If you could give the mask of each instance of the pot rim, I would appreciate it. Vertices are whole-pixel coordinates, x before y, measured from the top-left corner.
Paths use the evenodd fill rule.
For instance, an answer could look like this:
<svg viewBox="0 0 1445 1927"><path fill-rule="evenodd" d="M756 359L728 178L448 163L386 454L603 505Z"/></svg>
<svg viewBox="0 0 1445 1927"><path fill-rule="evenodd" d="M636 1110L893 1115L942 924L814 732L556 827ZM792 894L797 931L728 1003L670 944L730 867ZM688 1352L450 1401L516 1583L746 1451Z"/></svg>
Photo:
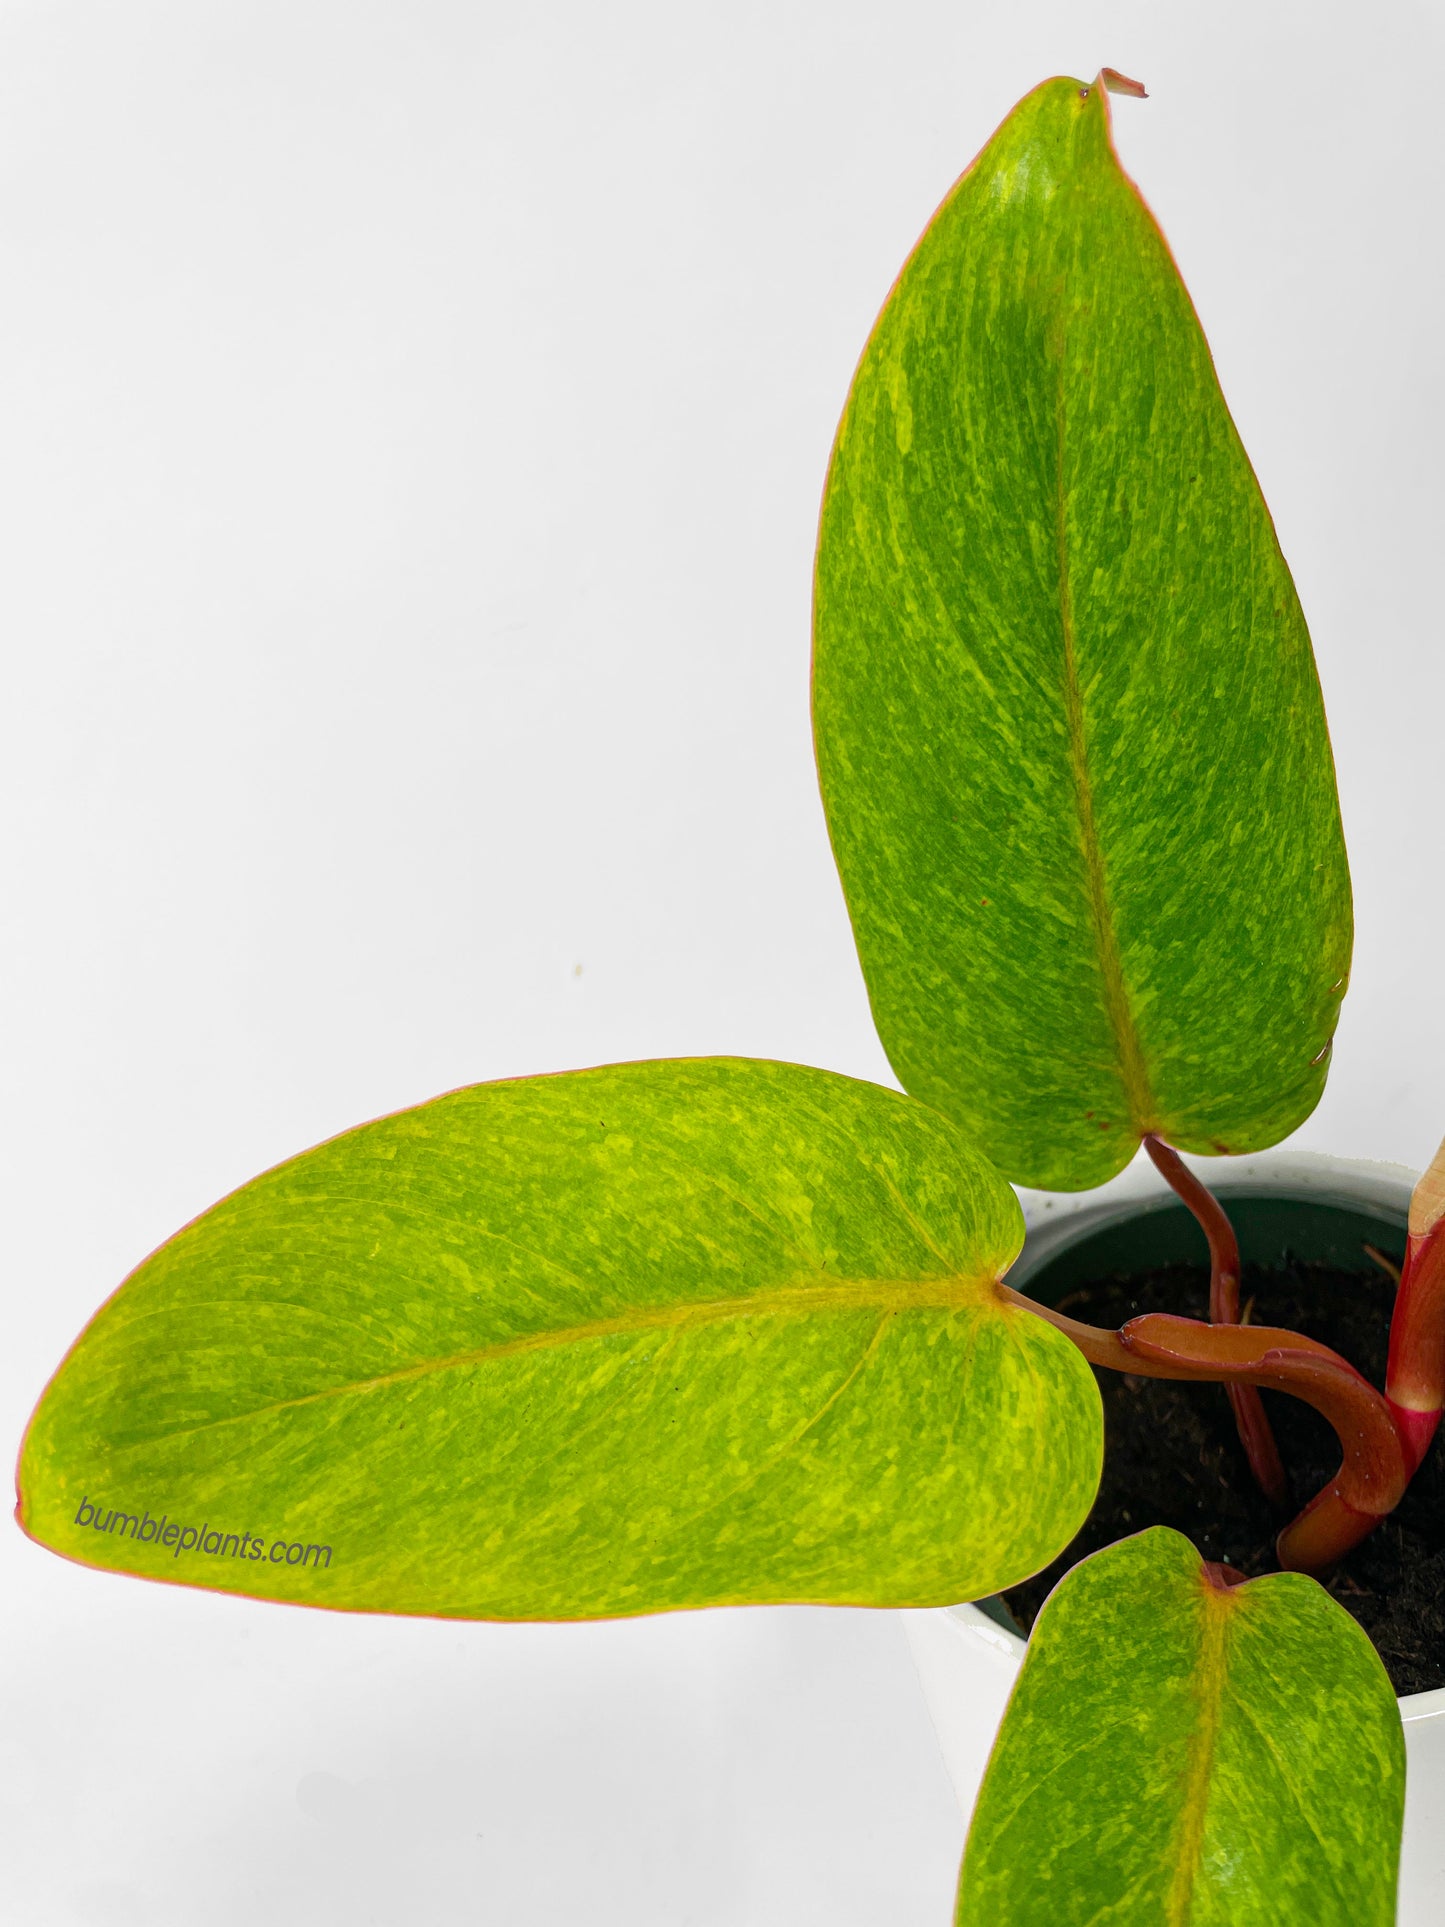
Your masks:
<svg viewBox="0 0 1445 1927"><path fill-rule="evenodd" d="M1329 1196L1331 1202L1362 1204L1396 1217L1405 1226L1410 1194L1420 1173L1404 1165L1291 1149L1277 1149L1234 1158L1186 1157L1185 1161L1217 1194L1309 1198ZM1109 1183L1085 1193L1053 1193L1016 1187L1028 1229L1028 1245L1008 1275L1010 1283L1025 1291L1028 1277L1075 1242L1109 1225L1176 1205L1179 1200L1142 1153ZM964 1630L1021 1665L1028 1641L971 1602L944 1609ZM1445 1687L1398 1697L1401 1720L1406 1723L1445 1718Z"/></svg>

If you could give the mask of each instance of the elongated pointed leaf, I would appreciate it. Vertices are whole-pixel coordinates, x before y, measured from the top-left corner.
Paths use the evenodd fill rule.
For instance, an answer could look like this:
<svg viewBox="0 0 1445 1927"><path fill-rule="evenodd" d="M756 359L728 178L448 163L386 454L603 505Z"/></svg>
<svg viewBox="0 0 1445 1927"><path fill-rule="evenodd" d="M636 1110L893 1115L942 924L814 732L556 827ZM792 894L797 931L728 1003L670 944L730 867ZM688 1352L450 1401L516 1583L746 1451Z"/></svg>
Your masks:
<svg viewBox="0 0 1445 1927"><path fill-rule="evenodd" d="M1186 1538L1156 1527L1087 1559L1062 1581L1040 1614L985 1777L968 1839L959 1889L958 1927L1187 1927L1387 1927L1393 1923L1406 1763L1399 1710L1382 1665L1362 1630L1313 1580L1282 1573L1228 1588L1211 1580Z"/></svg>
<svg viewBox="0 0 1445 1927"><path fill-rule="evenodd" d="M1266 509L1218 387L1202 331L1158 229L1114 156L1104 90L1055 79L1021 102L946 200L902 274L869 342L849 397L827 484L817 566L815 722L823 797L879 1031L904 1087L962 1122L1012 1180L1069 1189L1100 1182L1127 1162L1148 1130L1194 1152L1253 1150L1285 1136L1317 1103L1348 965L1352 918L1331 758L1307 631Z"/></svg>
<svg viewBox="0 0 1445 1927"><path fill-rule="evenodd" d="M191 1225L140 1267L93 1321L48 1389L27 1435L21 1463L21 1522L35 1538L79 1560L159 1578L329 1606L490 1617L578 1617L757 1599L932 1604L975 1595L1036 1569L1069 1540L1092 1502L1101 1456L1101 1410L1090 1371L1059 1333L1000 1302L993 1284L1022 1241L1013 1193L943 1118L898 1094L821 1072L765 1063L702 1061L629 1066L473 1088L353 1131L254 1181Z"/></svg>

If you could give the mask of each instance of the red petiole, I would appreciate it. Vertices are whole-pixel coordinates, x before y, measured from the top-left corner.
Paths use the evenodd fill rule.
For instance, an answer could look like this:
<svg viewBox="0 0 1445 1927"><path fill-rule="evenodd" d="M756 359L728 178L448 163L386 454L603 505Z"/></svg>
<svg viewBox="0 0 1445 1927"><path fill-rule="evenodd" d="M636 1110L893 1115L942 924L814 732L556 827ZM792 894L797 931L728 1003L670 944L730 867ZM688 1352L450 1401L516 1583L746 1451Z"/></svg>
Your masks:
<svg viewBox="0 0 1445 1927"><path fill-rule="evenodd" d="M1256 1477L1268 1497L1281 1499L1287 1489L1282 1464L1256 1389L1264 1385L1305 1400L1329 1421L1341 1442L1342 1458L1338 1473L1278 1535L1276 1549L1282 1568L1320 1574L1328 1571L1398 1505L1436 1430L1445 1402L1445 1144L1412 1198L1407 1252L1392 1323L1386 1393L1382 1394L1334 1351L1299 1333L1238 1323L1239 1259L1233 1230L1217 1201L1166 1144L1147 1137L1149 1156L1200 1221L1211 1243L1210 1323L1160 1313L1136 1317L1114 1332L1082 1324L1001 1285L1006 1300L1047 1320L1069 1337L1091 1363L1139 1376L1224 1383L1231 1394L1240 1434Z"/></svg>
<svg viewBox="0 0 1445 1927"><path fill-rule="evenodd" d="M1420 1463L1437 1427L1445 1399L1445 1147L1444 1143L1412 1195L1406 1253L1392 1321L1385 1393L1395 1422L1410 1452L1412 1469Z"/></svg>
<svg viewBox="0 0 1445 1927"><path fill-rule="evenodd" d="M1238 1324L1240 1319L1239 1292L1240 1263L1237 1240L1228 1216L1208 1188L1186 1167L1176 1151L1151 1133L1144 1138L1145 1149L1155 1166L1200 1223L1207 1237L1211 1260L1209 1319L1213 1324ZM1288 1483L1274 1436L1257 1389L1251 1384L1226 1384L1241 1444L1260 1490L1278 1512L1288 1504Z"/></svg>
<svg viewBox="0 0 1445 1927"><path fill-rule="evenodd" d="M1001 1285L1007 1300L1049 1321L1069 1337L1091 1363L1139 1376L1270 1387L1304 1399L1327 1418L1341 1439L1342 1463L1334 1479L1279 1535L1275 1545L1282 1567L1318 1573L1332 1566L1395 1508L1408 1484L1413 1464L1383 1396L1337 1354L1301 1334L1270 1327L1216 1325L1166 1314L1148 1314L1131 1320L1117 1332L1087 1326Z"/></svg>

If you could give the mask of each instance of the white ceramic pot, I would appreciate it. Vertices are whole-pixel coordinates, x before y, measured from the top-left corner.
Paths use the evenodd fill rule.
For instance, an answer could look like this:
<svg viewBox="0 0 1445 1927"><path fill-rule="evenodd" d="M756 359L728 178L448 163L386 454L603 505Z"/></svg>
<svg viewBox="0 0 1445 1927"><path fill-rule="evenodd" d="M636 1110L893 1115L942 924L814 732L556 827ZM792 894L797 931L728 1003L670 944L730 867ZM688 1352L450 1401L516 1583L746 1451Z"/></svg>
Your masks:
<svg viewBox="0 0 1445 1927"><path fill-rule="evenodd" d="M943 1757L965 1817L970 1815L999 1722L1026 1650L1025 1640L985 1603L902 1614ZM1271 1199L1285 1209L1309 1202L1359 1213L1398 1227L1400 1244L1415 1173L1398 1166L1349 1161L1306 1153L1279 1151L1233 1160L1189 1160L1217 1193L1231 1201L1244 1253L1250 1255L1250 1214L1267 1227ZM1438 1927L1445 1918L1445 1689L1402 1697L1400 1705L1407 1747L1407 1794L1398 1927ZM1021 1193L1029 1229L1025 1250L1008 1281L1022 1291L1046 1262L1053 1265L1073 1247L1146 1214L1176 1212L1177 1200L1143 1157L1108 1185L1084 1194ZM1202 1238L1177 1215L1159 1233L1166 1243L1192 1238L1191 1255L1203 1257Z"/></svg>

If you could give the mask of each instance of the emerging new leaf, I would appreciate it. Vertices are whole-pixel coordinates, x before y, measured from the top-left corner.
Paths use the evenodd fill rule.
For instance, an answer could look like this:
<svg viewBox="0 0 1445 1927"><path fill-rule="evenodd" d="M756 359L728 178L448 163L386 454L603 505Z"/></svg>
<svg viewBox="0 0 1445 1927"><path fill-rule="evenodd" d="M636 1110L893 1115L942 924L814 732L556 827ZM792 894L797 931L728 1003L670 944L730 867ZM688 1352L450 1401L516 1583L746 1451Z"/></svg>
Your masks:
<svg viewBox="0 0 1445 1927"><path fill-rule="evenodd" d="M1377 1927L1393 1923L1404 1793L1404 1742L1398 1707L1380 1660L1362 1630L1313 1580L1289 1572L1230 1586L1178 1533L1156 1527L1086 1559L1062 1580L1040 1614L979 1795L961 1871L958 1927L1084 1926L1106 1920L1123 1927Z"/></svg>
<svg viewBox="0 0 1445 1927"><path fill-rule="evenodd" d="M466 1616L575 1618L746 1600L926 1604L974 1597L1036 1570L1068 1542L1092 1503L1101 1459L1101 1407L1088 1365L1063 1335L1001 1299L994 1284L1022 1242L1014 1195L947 1121L917 1102L861 1082L780 1064L702 1060L634 1065L471 1088L353 1131L261 1177L206 1213L145 1262L93 1320L46 1392L22 1448L19 1517L31 1536L80 1561L156 1578L326 1606Z"/></svg>
<svg viewBox="0 0 1445 1927"><path fill-rule="evenodd" d="M1352 914L1330 752L1308 635L1265 505L1219 389L1204 336L1160 232L1113 152L1105 89L1059 78L1028 95L958 182L905 267L862 358L840 427L823 505L816 582L815 729L824 802L877 1024L904 1087L960 1121L1014 1181L1070 1189L1098 1183L1126 1164L1147 1132L1196 1153L1257 1150L1293 1130L1318 1101L1349 962Z"/></svg>

